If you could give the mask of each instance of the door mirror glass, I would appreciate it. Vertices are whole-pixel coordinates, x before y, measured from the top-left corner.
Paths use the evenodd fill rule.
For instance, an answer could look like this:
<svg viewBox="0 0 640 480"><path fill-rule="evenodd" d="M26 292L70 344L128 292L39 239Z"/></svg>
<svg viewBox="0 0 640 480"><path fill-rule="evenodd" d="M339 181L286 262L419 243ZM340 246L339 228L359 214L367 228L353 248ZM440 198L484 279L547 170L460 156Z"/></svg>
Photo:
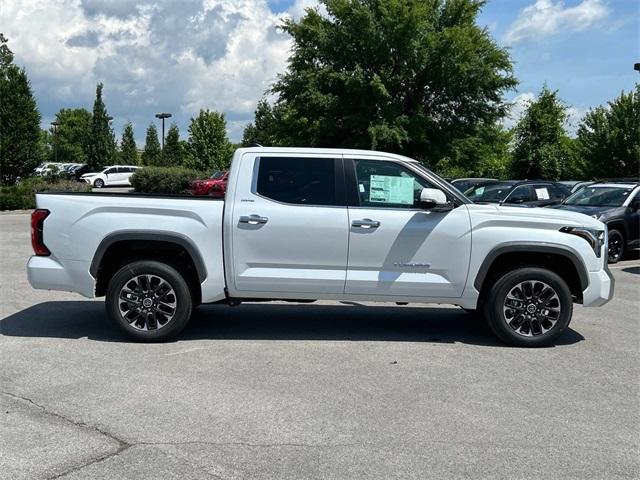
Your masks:
<svg viewBox="0 0 640 480"><path fill-rule="evenodd" d="M445 208L450 204L448 204L446 195L441 190L433 188L422 188L420 195L420 206L425 209Z"/></svg>

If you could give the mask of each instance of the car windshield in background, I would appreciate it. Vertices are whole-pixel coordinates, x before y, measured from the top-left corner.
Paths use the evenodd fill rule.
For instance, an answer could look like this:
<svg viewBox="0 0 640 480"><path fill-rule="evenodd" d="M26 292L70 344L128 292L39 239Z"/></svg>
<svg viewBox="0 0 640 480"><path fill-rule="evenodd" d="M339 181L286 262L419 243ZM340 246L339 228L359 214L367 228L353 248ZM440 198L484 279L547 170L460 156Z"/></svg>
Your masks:
<svg viewBox="0 0 640 480"><path fill-rule="evenodd" d="M512 189L514 185L510 183L499 182L490 184L480 185L466 191L465 196L472 201L477 203L482 202L500 202L504 200Z"/></svg>
<svg viewBox="0 0 640 480"><path fill-rule="evenodd" d="M218 171L214 173L213 174L210 178L213 179L219 179L223 177L225 173L224 171Z"/></svg>
<svg viewBox="0 0 640 480"><path fill-rule="evenodd" d="M617 207L622 205L632 190L632 188L626 187L608 187L600 186L598 187L585 187L576 192L563 203L566 205L589 206L596 206Z"/></svg>

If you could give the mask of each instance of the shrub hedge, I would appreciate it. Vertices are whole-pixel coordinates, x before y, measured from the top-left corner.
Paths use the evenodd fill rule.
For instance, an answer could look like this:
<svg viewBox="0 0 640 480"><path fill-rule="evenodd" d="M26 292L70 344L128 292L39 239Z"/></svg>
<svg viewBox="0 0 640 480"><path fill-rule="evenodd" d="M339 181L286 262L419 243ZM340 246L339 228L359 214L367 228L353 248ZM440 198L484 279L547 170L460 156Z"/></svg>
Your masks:
<svg viewBox="0 0 640 480"><path fill-rule="evenodd" d="M147 166L136 171L130 178L130 182L136 192L145 193L155 193L174 194L187 193L189 185L193 180L200 178L205 178L209 176L205 173L182 167L159 167Z"/></svg>
<svg viewBox="0 0 640 480"><path fill-rule="evenodd" d="M47 191L54 192L70 191L75 192L87 192L91 191L91 186L83 182L61 179L54 177L33 177L21 181L15 185L0 187L0 210L35 209L35 193Z"/></svg>

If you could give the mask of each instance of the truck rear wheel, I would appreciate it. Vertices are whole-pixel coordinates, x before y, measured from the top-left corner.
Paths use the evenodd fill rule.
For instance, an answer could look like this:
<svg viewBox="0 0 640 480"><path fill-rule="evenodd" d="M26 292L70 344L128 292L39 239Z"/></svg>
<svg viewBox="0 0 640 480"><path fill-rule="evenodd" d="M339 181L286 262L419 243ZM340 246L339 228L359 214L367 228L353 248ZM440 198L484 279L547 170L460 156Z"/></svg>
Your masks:
<svg viewBox="0 0 640 480"><path fill-rule="evenodd" d="M528 267L516 269L505 274L496 281L489 292L485 306L485 316L492 331L502 340L509 345L525 347L535 347L549 345L562 334L569 324L572 316L573 301L570 290L565 281L555 273L542 268Z"/></svg>
<svg viewBox="0 0 640 480"><path fill-rule="evenodd" d="M158 261L145 260L134 262L124 266L115 274L109 283L106 295L106 307L109 316L119 329L136 341L151 342L160 342L174 337L180 333L189 321L192 311L192 299L188 284L179 272L169 265Z"/></svg>

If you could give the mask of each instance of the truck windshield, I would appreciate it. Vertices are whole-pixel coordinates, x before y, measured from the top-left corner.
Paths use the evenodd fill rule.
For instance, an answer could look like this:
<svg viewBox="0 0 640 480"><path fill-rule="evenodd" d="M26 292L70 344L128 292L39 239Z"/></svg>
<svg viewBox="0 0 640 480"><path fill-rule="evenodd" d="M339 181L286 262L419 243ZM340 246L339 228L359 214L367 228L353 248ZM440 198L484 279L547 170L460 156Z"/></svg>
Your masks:
<svg viewBox="0 0 640 480"><path fill-rule="evenodd" d="M512 189L514 185L510 183L498 182L499 183L494 183L476 186L466 191L465 194L470 200L477 203L480 202L500 202L504 200Z"/></svg>
<svg viewBox="0 0 640 480"><path fill-rule="evenodd" d="M633 189L626 187L584 187L567 199L564 203L566 205L591 206L599 206L616 207L622 205Z"/></svg>

